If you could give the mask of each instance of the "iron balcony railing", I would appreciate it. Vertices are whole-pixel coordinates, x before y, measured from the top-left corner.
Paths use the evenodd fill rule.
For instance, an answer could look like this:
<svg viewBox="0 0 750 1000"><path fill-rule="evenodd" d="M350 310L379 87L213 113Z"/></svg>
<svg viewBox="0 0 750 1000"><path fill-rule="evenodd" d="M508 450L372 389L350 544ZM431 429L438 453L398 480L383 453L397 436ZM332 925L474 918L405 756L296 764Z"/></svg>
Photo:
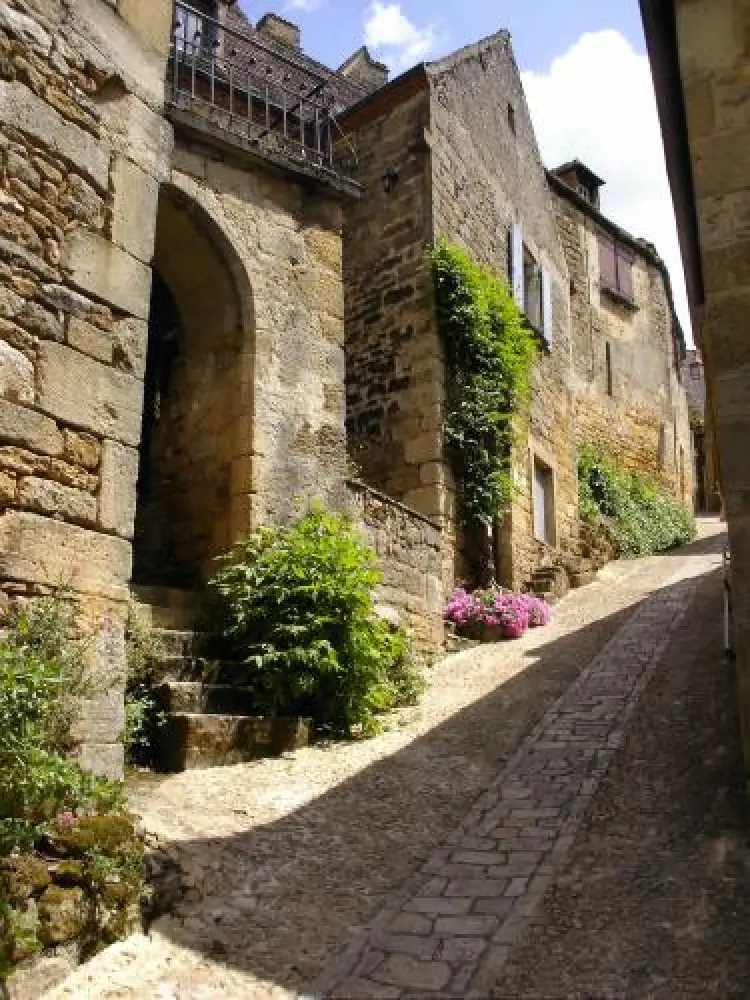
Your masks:
<svg viewBox="0 0 750 1000"><path fill-rule="evenodd" d="M259 151L321 173L340 176L334 159L335 139L342 134L335 117L336 95L332 79L312 71L302 59L298 61L280 54L253 34L243 34L228 28L212 17L178 0L174 6L173 36L170 64L170 102L174 107L195 112L216 127L233 135Z"/></svg>

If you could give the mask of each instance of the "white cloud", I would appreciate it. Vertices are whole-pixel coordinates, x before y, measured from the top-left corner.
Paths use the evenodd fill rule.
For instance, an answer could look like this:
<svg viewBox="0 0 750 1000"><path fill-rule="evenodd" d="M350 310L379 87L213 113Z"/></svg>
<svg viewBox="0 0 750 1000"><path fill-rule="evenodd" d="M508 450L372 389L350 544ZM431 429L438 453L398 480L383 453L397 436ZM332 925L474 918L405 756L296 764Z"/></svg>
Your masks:
<svg viewBox="0 0 750 1000"><path fill-rule="evenodd" d="M288 0L287 9L297 10L305 12L310 12L318 8L323 2L323 0Z"/></svg>
<svg viewBox="0 0 750 1000"><path fill-rule="evenodd" d="M364 32L364 43L395 71L403 70L422 61L434 47L438 39L437 30L434 25L429 25L423 29L418 29L402 11L400 3L385 3L380 0L375 0L367 10Z"/></svg>
<svg viewBox="0 0 750 1000"><path fill-rule="evenodd" d="M662 140L647 56L638 55L624 36L613 30L584 34L564 55L554 60L547 73L524 72L523 80L543 159L551 167L577 157L607 182L602 191L602 211L635 236L643 237L654 244L670 270L677 310L689 341L690 325L682 265L664 159Z"/></svg>

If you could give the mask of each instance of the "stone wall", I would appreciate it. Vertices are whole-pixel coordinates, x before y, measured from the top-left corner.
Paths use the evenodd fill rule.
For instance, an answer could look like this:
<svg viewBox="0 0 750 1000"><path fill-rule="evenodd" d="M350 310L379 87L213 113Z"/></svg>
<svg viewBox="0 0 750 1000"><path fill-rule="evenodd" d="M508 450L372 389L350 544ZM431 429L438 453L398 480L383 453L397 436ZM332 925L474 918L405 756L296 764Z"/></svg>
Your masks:
<svg viewBox="0 0 750 1000"><path fill-rule="evenodd" d="M682 90L685 99L693 188L685 197L694 197L698 221L703 288L693 288L697 339L703 355L709 404L715 424L723 495L732 554L734 632L746 771L750 774L750 450L747 443L750 438L750 238L750 174L746 168L750 146L750 63L746 41L750 25L750 11L740 0L679 0L675 3Z"/></svg>
<svg viewBox="0 0 750 1000"><path fill-rule="evenodd" d="M348 481L349 511L360 527L364 538L377 554L379 568L383 575L383 581L378 593L378 600L383 614L389 619L400 619L412 629L416 650L430 656L441 650L444 641L441 526L435 522L360 482Z"/></svg>
<svg viewBox="0 0 750 1000"><path fill-rule="evenodd" d="M541 353L533 375L533 394L527 427L520 428L520 440L513 463L517 494L497 540L500 582L517 586L527 580L536 567L555 558L576 534L577 487L573 446L573 413L570 383L570 325L567 269L555 223L555 216L530 117L508 36L502 33L429 68L433 97L431 122L433 224L436 235L462 242L474 257L509 278L509 236L512 223L521 224L524 242L550 275L552 310L550 347ZM541 460L552 471L554 482L554 545L548 545L534 538L532 491L533 462Z"/></svg>
<svg viewBox="0 0 750 1000"><path fill-rule="evenodd" d="M117 774L122 768L122 747L117 743L122 724L123 621L130 573L136 475L153 240L158 184L168 176L172 132L162 117L164 63L169 26L168 3L128 3L122 17L103 0L81 0L71 5L44 0L2 2L0 6L0 487L0 588L6 597L32 596L65 582L81 597L86 622L97 638L92 647L92 665L102 694L87 704L81 726L83 762L95 769Z"/></svg>
<svg viewBox="0 0 750 1000"><path fill-rule="evenodd" d="M652 248L630 239L629 244L635 259L632 267L634 302L626 303L611 296L600 286L599 237L611 234L611 225L553 180L560 233L571 278L572 349L575 401L575 441L593 445L617 458L625 467L650 473L683 502L691 506L693 494L692 441L686 395L680 374L680 350L663 267Z"/></svg>
<svg viewBox="0 0 750 1000"><path fill-rule="evenodd" d="M226 278L234 285L234 295L222 293L213 304L233 343L226 360L229 369L236 364L233 378L224 382L223 399L213 401L231 422L232 454L228 482L232 514L227 533L233 538L263 523L288 519L298 495L318 495L333 507L340 507L344 499L343 479L346 466L342 262L341 261L341 202L324 187L273 172L256 162L178 136L171 181L173 186L201 216L211 220L215 239L220 239ZM215 382L220 396L222 377Z"/></svg>

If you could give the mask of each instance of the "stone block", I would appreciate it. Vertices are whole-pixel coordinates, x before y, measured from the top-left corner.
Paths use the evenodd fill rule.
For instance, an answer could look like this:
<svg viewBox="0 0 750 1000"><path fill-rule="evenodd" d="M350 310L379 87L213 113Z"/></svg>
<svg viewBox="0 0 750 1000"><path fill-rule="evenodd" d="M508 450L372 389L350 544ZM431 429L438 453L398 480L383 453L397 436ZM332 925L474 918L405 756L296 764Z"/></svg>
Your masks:
<svg viewBox="0 0 750 1000"><path fill-rule="evenodd" d="M81 291L123 312L141 319L148 319L150 302L151 276L150 268L100 235L83 229L76 229L66 235L61 250L62 265L68 270L70 283Z"/></svg>
<svg viewBox="0 0 750 1000"><path fill-rule="evenodd" d="M133 317L127 317L116 322L113 332L114 348L114 365L142 380L145 376L148 339L148 321L137 319Z"/></svg>
<svg viewBox="0 0 750 1000"><path fill-rule="evenodd" d="M116 780L121 780L124 772L124 749L122 743L104 743L100 744L87 742L78 747L76 758L83 769L98 775Z"/></svg>
<svg viewBox="0 0 750 1000"><path fill-rule="evenodd" d="M99 519L102 528L129 539L133 537L136 511L136 491L139 466L139 454L136 449L127 447L115 441L105 440L102 445L100 503Z"/></svg>
<svg viewBox="0 0 750 1000"><path fill-rule="evenodd" d="M112 369L64 345L49 342L40 344L39 393L39 406L47 414L100 436L112 439L134 447L140 443L143 387L139 380L128 374Z"/></svg>
<svg viewBox="0 0 750 1000"><path fill-rule="evenodd" d="M16 511L8 511L0 517L0 579L54 586L64 582L80 593L97 594L121 601L127 599L126 585L131 575L131 545L126 541L32 513Z"/></svg>
<svg viewBox="0 0 750 1000"><path fill-rule="evenodd" d="M168 55L171 38L172 18L172 5L166 0L154 3L153 0L118 0L117 9L119 15L131 28L136 35L151 48L164 57Z"/></svg>
<svg viewBox="0 0 750 1000"><path fill-rule="evenodd" d="M310 727L309 720L286 718L260 718L243 716L181 714L171 716L159 735L159 759L162 766L171 771L217 766L223 766L280 754L308 745Z"/></svg>
<svg viewBox="0 0 750 1000"><path fill-rule="evenodd" d="M18 403L34 403L34 367L30 360L21 352L12 347L4 341L0 341L0 395L3 399Z"/></svg>
<svg viewBox="0 0 750 1000"><path fill-rule="evenodd" d="M394 954L387 958L384 964L373 973L373 977L386 983L400 986L413 991L418 990L439 991L446 987L450 979L451 969L447 962L435 961L424 961L404 955Z"/></svg>
<svg viewBox="0 0 750 1000"><path fill-rule="evenodd" d="M101 105L102 120L114 150L136 163L151 176L160 182L167 182L171 176L171 157L173 145L173 133L171 124L160 114L154 111L132 94L125 94L115 101Z"/></svg>
<svg viewBox="0 0 750 1000"><path fill-rule="evenodd" d="M28 87L17 81L0 81L0 122L6 126L17 129L49 149L54 154L71 163L82 173L91 178L101 190L106 191L108 187L109 171L109 153L102 143L86 131L67 121L45 101L35 95Z"/></svg>
<svg viewBox="0 0 750 1000"><path fill-rule="evenodd" d="M18 492L18 501L21 506L33 511L76 523L91 526L95 525L97 517L97 500L91 494L51 481L34 477L26 477L21 479Z"/></svg>
<svg viewBox="0 0 750 1000"><path fill-rule="evenodd" d="M153 257L159 188L159 182L134 163L122 156L117 156L114 161L111 176L114 192L112 223L112 240L119 247L145 264L149 265Z"/></svg>
<svg viewBox="0 0 750 1000"><path fill-rule="evenodd" d="M67 343L77 350L97 360L110 364L112 360L113 350L112 335L77 317L70 317L67 334Z"/></svg>
<svg viewBox="0 0 750 1000"><path fill-rule="evenodd" d="M35 411L7 400L0 400L0 443L7 443L19 445L32 451L53 456L61 456L63 449L63 438L54 421Z"/></svg>

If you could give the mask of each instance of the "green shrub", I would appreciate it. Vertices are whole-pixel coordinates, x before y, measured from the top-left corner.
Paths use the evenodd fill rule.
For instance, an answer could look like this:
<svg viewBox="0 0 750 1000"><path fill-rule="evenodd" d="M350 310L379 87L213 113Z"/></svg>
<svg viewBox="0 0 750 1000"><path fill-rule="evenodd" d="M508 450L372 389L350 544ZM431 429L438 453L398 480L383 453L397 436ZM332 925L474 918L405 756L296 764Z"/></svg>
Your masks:
<svg viewBox="0 0 750 1000"><path fill-rule="evenodd" d="M166 722L166 715L159 707L154 691L155 671L163 651L157 636L139 611L137 602L131 599L126 626L126 654L127 670L125 700L125 729L123 738L128 762L132 764L151 764L153 745L159 730Z"/></svg>
<svg viewBox="0 0 750 1000"><path fill-rule="evenodd" d="M421 689L420 677L411 662L407 637L400 631L394 631L374 613L373 592L380 579L373 552L361 542L350 520L314 504L290 527L266 527L236 545L224 559L210 586L220 599L224 633L246 665L245 683L254 690L258 711L270 715L298 715L312 717L320 730L349 735L355 726L370 734L377 730L375 714L416 699Z"/></svg>
<svg viewBox="0 0 750 1000"><path fill-rule="evenodd" d="M78 699L92 693L85 681L83 647L79 639L72 605L63 592L55 597L39 601L11 612L7 627L0 639L0 800L0 854L5 854L17 847L29 847L40 837L59 813L76 809L117 809L123 807L120 785L93 776L81 770L68 755L73 747L71 734Z"/></svg>
<svg viewBox="0 0 750 1000"><path fill-rule="evenodd" d="M438 328L445 351L449 375L443 436L459 489L459 515L466 526L491 524L496 516L507 510L513 497L512 452L530 396L532 368L539 352L536 336L528 327L504 279L489 268L476 263L462 248L441 238L431 256Z"/></svg>
<svg viewBox="0 0 750 1000"><path fill-rule="evenodd" d="M579 486L579 510L581 518L590 524L605 523L612 531L621 556L645 555L666 550L687 542L695 537L695 521L691 512L675 498L664 492L648 475L624 471L613 459L590 447L584 447L580 450L578 462Z"/></svg>

